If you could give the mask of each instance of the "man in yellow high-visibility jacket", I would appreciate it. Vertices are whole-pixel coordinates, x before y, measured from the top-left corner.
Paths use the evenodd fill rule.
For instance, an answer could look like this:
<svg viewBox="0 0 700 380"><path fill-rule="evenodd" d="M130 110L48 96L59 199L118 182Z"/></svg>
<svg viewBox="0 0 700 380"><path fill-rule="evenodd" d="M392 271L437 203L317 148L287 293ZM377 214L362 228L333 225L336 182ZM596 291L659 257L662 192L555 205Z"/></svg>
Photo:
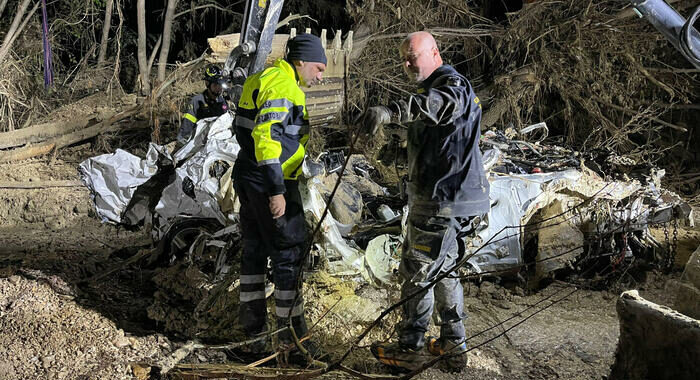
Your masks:
<svg viewBox="0 0 700 380"><path fill-rule="evenodd" d="M303 303L296 280L302 264L301 259L307 235L302 204L297 182L305 155L305 146L309 137L309 118L306 108L305 95L300 86L310 87L320 82L327 63L326 55L319 38L309 34L302 34L288 41L286 58L275 61L272 66L249 77L244 85L235 120L235 133L241 149L234 166L234 186L241 202L240 217L243 239L240 285L240 320L246 334L251 337L266 331L265 275L268 257L272 264L275 289L275 312L278 327L285 327L290 316L296 334L300 338L307 333ZM291 332L286 331L279 334L279 342L286 345L292 342Z"/></svg>

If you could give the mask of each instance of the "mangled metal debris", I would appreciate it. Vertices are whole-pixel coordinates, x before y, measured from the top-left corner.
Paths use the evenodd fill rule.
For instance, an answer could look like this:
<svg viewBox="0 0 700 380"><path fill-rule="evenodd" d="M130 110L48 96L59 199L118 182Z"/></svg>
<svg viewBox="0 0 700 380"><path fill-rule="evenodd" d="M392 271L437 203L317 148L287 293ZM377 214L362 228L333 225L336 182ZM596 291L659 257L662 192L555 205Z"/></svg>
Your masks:
<svg viewBox="0 0 700 380"><path fill-rule="evenodd" d="M664 171L653 171L646 179L617 181L607 180L588 168L580 155L561 147L540 145L548 131L545 123L540 123L522 130L520 134L540 135L534 143L515 139L515 133L486 132L482 141L485 165L491 186L491 210L484 219L476 221L478 237L465 242L466 254L470 254L468 273L481 274L518 271L527 262L537 261L536 278L545 277L559 269L572 266L583 257L590 258L592 252L623 260L654 243L646 233L650 224L666 223L675 218L692 222L689 207L674 194L662 189L658 183ZM176 241L191 254L192 247L214 238L216 230L237 225L237 203L231 180L231 172L239 147L231 131L232 115L226 114L216 120L206 119L198 123L195 135L185 146L172 154L164 147L152 144L146 158L142 159L122 151L89 159L80 165L84 181L93 194L98 215L106 222L128 224L151 223L155 240ZM401 252L402 230L400 221L407 211L400 195L391 196L387 189L373 181L376 169L363 156L353 155L349 160L341 185L321 226L321 236L316 236L314 252L332 274L361 276L365 280L380 286L396 281L394 274ZM322 154L316 161L306 159L300 185L307 221L312 226L319 222L345 158L340 151ZM201 218L214 227L186 235L176 227L191 218ZM596 247L586 246L586 241L604 241ZM391 159L394 165L401 158L397 155Z"/></svg>

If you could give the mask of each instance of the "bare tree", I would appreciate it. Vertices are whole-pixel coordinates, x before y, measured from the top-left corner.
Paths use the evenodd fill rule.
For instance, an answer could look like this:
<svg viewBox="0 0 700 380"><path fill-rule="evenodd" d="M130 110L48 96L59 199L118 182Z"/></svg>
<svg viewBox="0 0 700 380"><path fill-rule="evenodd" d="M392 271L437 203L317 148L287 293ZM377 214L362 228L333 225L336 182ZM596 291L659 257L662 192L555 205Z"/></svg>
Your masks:
<svg viewBox="0 0 700 380"><path fill-rule="evenodd" d="M156 54L161 45L162 39L162 35L161 35L156 42L149 56L148 60L148 64L149 71L152 69L153 63L155 59Z"/></svg>
<svg viewBox="0 0 700 380"><path fill-rule="evenodd" d="M141 92L144 94L150 92L150 67L148 66L146 46L146 35L145 0L137 0L137 23L138 27L137 50L137 56L139 68L141 87Z"/></svg>
<svg viewBox="0 0 700 380"><path fill-rule="evenodd" d="M168 2L164 20L164 25L162 37L162 42L158 64L158 81L162 83L165 79L166 67L171 40L172 25L178 1L176 0L169 0Z"/></svg>
<svg viewBox="0 0 700 380"><path fill-rule="evenodd" d="M102 68L105 62L108 44L109 31L111 26L111 21L113 9L113 0L107 0L105 11L105 15L102 34L100 48L98 56L97 65L98 69Z"/></svg>
<svg viewBox="0 0 700 380"><path fill-rule="evenodd" d="M21 31L20 24L28 6L31 0L24 0L19 4L17 12L14 17L13 21L3 41L2 45L0 45L0 62L2 62L9 51L16 33L17 35ZM38 1L36 5L34 9L38 8ZM34 14L31 12L28 17ZM4 8L4 2L3 5Z"/></svg>
<svg viewBox="0 0 700 380"><path fill-rule="evenodd" d="M5 8L8 1L9 0L4 0L0 1L0 16L2 16L2 14Z"/></svg>

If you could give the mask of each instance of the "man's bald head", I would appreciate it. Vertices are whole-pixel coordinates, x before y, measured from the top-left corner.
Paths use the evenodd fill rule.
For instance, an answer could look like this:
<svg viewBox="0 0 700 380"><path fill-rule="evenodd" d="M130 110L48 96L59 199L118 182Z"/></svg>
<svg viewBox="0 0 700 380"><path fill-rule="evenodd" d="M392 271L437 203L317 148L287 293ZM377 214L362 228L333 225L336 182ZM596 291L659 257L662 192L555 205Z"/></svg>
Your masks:
<svg viewBox="0 0 700 380"><path fill-rule="evenodd" d="M400 46L400 53L404 70L411 79L417 82L421 82L430 76L443 63L435 39L430 33L423 31L411 33L403 40Z"/></svg>

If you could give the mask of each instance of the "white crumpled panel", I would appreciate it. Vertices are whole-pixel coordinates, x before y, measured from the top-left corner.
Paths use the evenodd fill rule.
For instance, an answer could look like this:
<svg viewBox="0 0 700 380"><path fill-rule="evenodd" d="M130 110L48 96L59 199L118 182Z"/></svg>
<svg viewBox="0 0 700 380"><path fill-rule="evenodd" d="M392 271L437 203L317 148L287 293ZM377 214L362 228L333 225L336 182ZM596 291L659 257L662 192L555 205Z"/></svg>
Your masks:
<svg viewBox="0 0 700 380"><path fill-rule="evenodd" d="M176 162L185 161L176 170L175 180L164 189L160 200L156 206L155 211L160 220L161 235L167 230L166 226L176 217L181 216L216 218L224 225L228 224L226 217L220 210L216 194L219 190L219 180L209 174L210 167L217 161L226 161L229 165L233 165L240 150L240 146L233 135L231 126L234 118L228 112L217 119L206 119L198 121L195 136L184 146L173 155ZM188 177L194 185L194 199L183 192L183 183Z"/></svg>
<svg viewBox="0 0 700 380"><path fill-rule="evenodd" d="M87 159L80 164L78 169L82 180L91 193L92 198L95 205L97 215L105 222L116 224L122 222L122 215L138 187L149 180L158 170L156 164L161 147L151 143L145 159L140 158L123 150L117 149L113 154L105 154Z"/></svg>

